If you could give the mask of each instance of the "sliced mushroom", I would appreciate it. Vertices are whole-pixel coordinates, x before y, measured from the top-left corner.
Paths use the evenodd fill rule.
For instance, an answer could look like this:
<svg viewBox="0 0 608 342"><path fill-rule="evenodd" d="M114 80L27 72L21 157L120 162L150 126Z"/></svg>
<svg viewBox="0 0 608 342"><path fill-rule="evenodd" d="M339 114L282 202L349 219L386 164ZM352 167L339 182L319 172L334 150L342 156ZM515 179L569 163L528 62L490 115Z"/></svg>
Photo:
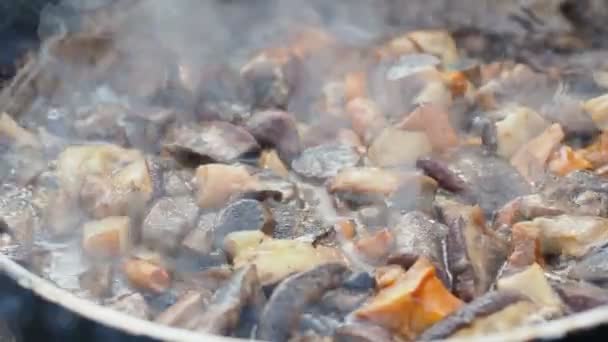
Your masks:
<svg viewBox="0 0 608 342"><path fill-rule="evenodd" d="M606 205L608 202L608 188L605 184L602 177L588 171L575 171L564 177L547 177L545 181L540 187L541 194L548 200L552 201L557 206L561 206L566 213L573 215L584 215L608 217L608 211Z"/></svg>
<svg viewBox="0 0 608 342"><path fill-rule="evenodd" d="M184 125L177 127L169 133L169 137L168 141L164 143L164 149L179 161L187 165L192 165L196 166L200 164L217 162L222 163L227 163L259 153L260 147L253 136L243 128L226 122L212 121L197 125Z"/></svg>
<svg viewBox="0 0 608 342"><path fill-rule="evenodd" d="M151 176L146 161L142 158L127 164L122 168L115 169L111 175L102 175L90 174L85 176L82 181L82 187L80 190L81 207L93 217L99 219L110 216L141 215L147 202L151 199L154 189Z"/></svg>
<svg viewBox="0 0 608 342"><path fill-rule="evenodd" d="M580 257L586 254L594 248L601 246L607 242L608 238L608 219L598 217L586 216L579 216L561 215L553 217L541 217L535 219L526 225L527 229L538 230L543 254L570 256L575 257Z"/></svg>
<svg viewBox="0 0 608 342"><path fill-rule="evenodd" d="M354 98L346 105L346 112L350 119L353 130L362 140L366 145L370 145L378 134L384 129L387 124L385 118L376 104L371 100L364 98Z"/></svg>
<svg viewBox="0 0 608 342"><path fill-rule="evenodd" d="M271 237L274 229L275 223L271 213L261 202L249 199L243 199L230 204L224 209L218 215L212 231L213 239L213 246L216 248L221 248L225 237L230 233L249 230L256 231L261 231Z"/></svg>
<svg viewBox="0 0 608 342"><path fill-rule="evenodd" d="M398 128L410 131L421 131L425 132L433 148L438 151L444 151L458 145L459 138L456 132L450 123L450 118L448 112L440 106L426 102L419 106L412 112L405 117L397 126Z"/></svg>
<svg viewBox="0 0 608 342"><path fill-rule="evenodd" d="M501 115L504 115L504 119L496 123L496 128L498 148L497 153L504 158L509 158L522 146L530 140L540 134L546 128L547 123L542 116L531 109L519 106L511 106L506 108L501 109Z"/></svg>
<svg viewBox="0 0 608 342"><path fill-rule="evenodd" d="M178 327L186 327L202 313L205 305L209 300L211 296L211 292L201 291L189 291L177 300L178 301L155 318L156 323Z"/></svg>
<svg viewBox="0 0 608 342"><path fill-rule="evenodd" d="M566 281L568 282L560 282L552 284L554 289L559 295L562 300L568 307L571 312L580 312L592 309L600 306L604 306L608 304L608 290L583 282Z"/></svg>
<svg viewBox="0 0 608 342"><path fill-rule="evenodd" d="M535 313L537 308L528 298L516 292L502 291L491 291L462 307L451 315L440 321L419 336L417 340L424 341L431 341L455 337L467 337L485 335L494 332L499 332L508 330L528 322Z"/></svg>
<svg viewBox="0 0 608 342"><path fill-rule="evenodd" d="M182 242L182 246L189 250L202 255L211 253L213 248L213 236L212 232L218 213L212 212L210 213L203 213L200 217L196 227L189 232L184 238Z"/></svg>
<svg viewBox="0 0 608 342"><path fill-rule="evenodd" d="M424 158L419 158L416 162L416 167L422 170L428 176L436 180L439 186L449 191L458 192L466 190L467 186L460 176L449 169L447 164L435 158L426 157Z"/></svg>
<svg viewBox="0 0 608 342"><path fill-rule="evenodd" d="M466 185L466 192L462 194L467 201L472 199L475 203L481 206L486 215L490 215L512 199L530 192L530 187L517 171L507 162L501 158L484 152L483 149L475 147L465 147L451 154L446 161L449 169L463 180Z"/></svg>
<svg viewBox="0 0 608 342"><path fill-rule="evenodd" d="M529 141L524 145L518 149L511 159L511 163L519 172L519 173L531 183L536 182L542 177L546 170L546 164L550 156L557 148L565 136L561 126L558 124L553 124L539 135Z"/></svg>
<svg viewBox="0 0 608 342"><path fill-rule="evenodd" d="M255 113L247 122L247 129L255 138L262 147L270 147L276 149L281 160L288 165L300 154L302 148L299 134L296 125L296 120L292 115L286 112L278 111L264 111Z"/></svg>
<svg viewBox="0 0 608 342"><path fill-rule="evenodd" d="M608 94L588 100L581 106L591 117L591 118L598 128L605 130L608 128Z"/></svg>
<svg viewBox="0 0 608 342"><path fill-rule="evenodd" d="M442 280L446 280L446 266L444 260L444 244L448 232L448 228L442 224L433 220L426 215L420 212L414 211L399 217L391 226L391 230L395 239L395 249L389 258L389 262L402 264L403 259L414 259L423 256L427 258L437 265L438 271Z"/></svg>
<svg viewBox="0 0 608 342"><path fill-rule="evenodd" d="M107 302L108 306L116 310L132 316L138 318L147 320L150 316L150 312L147 303L142 295L138 293L134 293L130 294L124 295L112 299Z"/></svg>
<svg viewBox="0 0 608 342"><path fill-rule="evenodd" d="M484 214L480 207L473 207L446 200L438 203L444 221L449 226L449 232L447 238L446 249L448 265L453 279L454 292L462 299L468 301L486 292L492 284L500 268L504 262L508 251L507 245L493 234L486 225Z"/></svg>
<svg viewBox="0 0 608 342"><path fill-rule="evenodd" d="M236 271L227 283L216 291L209 303L205 312L196 319L189 327L199 331L213 334L226 335L230 334L238 326L241 313L245 306L252 301L255 294L259 289L259 284L256 272L255 267L245 267Z"/></svg>
<svg viewBox="0 0 608 342"><path fill-rule="evenodd" d="M167 271L162 267L152 262L140 259L133 258L125 261L123 265L123 270L128 280L134 287L154 293L161 293L168 289L171 283L171 279Z"/></svg>
<svg viewBox="0 0 608 342"><path fill-rule="evenodd" d="M608 251L606 248L602 248L585 256L574 264L568 273L569 277L576 279L583 280L603 285L604 283L608 281L608 262L607 264Z"/></svg>
<svg viewBox="0 0 608 342"><path fill-rule="evenodd" d="M340 144L327 144L309 148L303 151L299 157L292 162L292 167L295 172L309 179L320 180L336 176L340 170L356 166L360 160L360 156L352 146Z"/></svg>
<svg viewBox="0 0 608 342"><path fill-rule="evenodd" d="M256 334L256 338L268 341L284 341L288 339L296 326L303 311L309 304L319 300L326 291L339 286L343 279L343 275L346 269L344 265L331 263L318 266L308 271L296 274L284 280L274 291L262 313L260 323Z"/></svg>
<svg viewBox="0 0 608 342"><path fill-rule="evenodd" d="M452 295L444 286L435 273L435 268L429 260L422 257L405 273L399 276L394 283L381 289L370 301L354 312L355 317L378 324L396 333L411 339L415 337L426 329L458 309L463 304L460 300Z"/></svg>
<svg viewBox="0 0 608 342"><path fill-rule="evenodd" d="M407 37L422 51L436 56L441 59L442 63L450 65L449 64L455 63L458 59L458 51L454 40L449 32L445 30L418 30L407 34Z"/></svg>
<svg viewBox="0 0 608 342"><path fill-rule="evenodd" d="M257 189L258 184L255 178L251 176L245 167L219 164L207 164L197 168L195 176L195 184L197 188L197 197L198 205L204 209L213 209L220 208L227 203L231 196Z"/></svg>
<svg viewBox="0 0 608 342"><path fill-rule="evenodd" d="M564 305L558 295L554 291L544 273L544 269L535 263L519 272L502 278L497 281L497 290L502 291L513 291L518 292L528 297L539 306L539 314L549 318L558 316L562 314L564 310Z"/></svg>
<svg viewBox="0 0 608 342"><path fill-rule="evenodd" d="M247 240L254 243L248 244L249 248L245 248L233 257L233 263L236 268L251 264L255 264L260 281L264 285L273 284L296 272L303 272L311 269L323 264L333 262L343 262L341 253L336 249L323 246L314 246L310 243L301 241L272 239L261 239ZM257 242L256 246L252 245Z"/></svg>
<svg viewBox="0 0 608 342"><path fill-rule="evenodd" d="M368 157L374 164L380 167L387 167L403 165L413 165L418 158L425 156L431 153L432 149L431 143L425 133L405 131L390 127L385 129L375 138L368 151Z"/></svg>
<svg viewBox="0 0 608 342"><path fill-rule="evenodd" d="M88 222L83 225L83 233L82 248L89 256L98 257L109 257L122 255L127 251L131 243L131 225L129 217L108 217L101 220Z"/></svg>
<svg viewBox="0 0 608 342"><path fill-rule="evenodd" d="M121 168L127 163L135 163L134 167L139 167L143 157L139 151L134 150L124 149L118 146L109 144L100 144L96 145L71 146L67 148L58 156L57 163L57 173L61 186L70 196L75 197L79 192L86 176L90 175L99 176L108 176L116 170Z"/></svg>
<svg viewBox="0 0 608 342"><path fill-rule="evenodd" d="M174 251L184 237L194 226L198 217L199 209L193 198L189 195L178 197L165 197L158 200L152 207L146 216L142 224L141 231L143 242L150 247L157 248L166 251Z"/></svg>

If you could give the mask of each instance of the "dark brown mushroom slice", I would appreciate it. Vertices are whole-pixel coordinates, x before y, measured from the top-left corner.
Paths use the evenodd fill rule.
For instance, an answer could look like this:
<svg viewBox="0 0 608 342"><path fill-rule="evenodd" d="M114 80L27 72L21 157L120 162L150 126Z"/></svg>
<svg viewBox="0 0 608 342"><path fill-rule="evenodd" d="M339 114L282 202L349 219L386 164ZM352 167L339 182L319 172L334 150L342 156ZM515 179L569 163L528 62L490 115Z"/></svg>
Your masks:
<svg viewBox="0 0 608 342"><path fill-rule="evenodd" d="M320 311L325 314L330 315L336 315L339 317L344 317L349 313L361 306L372 294L372 289L368 289L367 291L348 289L344 287L341 287L336 289L326 292L318 305Z"/></svg>
<svg viewBox="0 0 608 342"><path fill-rule="evenodd" d="M263 147L275 148L280 158L286 165L290 165L293 160L300 154L302 147L295 117L291 113L280 111L269 111L256 112L246 123L248 131L256 138L259 144Z"/></svg>
<svg viewBox="0 0 608 342"><path fill-rule="evenodd" d="M446 162L450 170L455 174L459 175L466 185L466 193L461 194L466 201L472 200L482 208L488 217L508 202L516 197L528 194L531 190L529 185L521 175L505 160L495 155L486 152L482 149L477 147L464 147L450 154Z"/></svg>
<svg viewBox="0 0 608 342"><path fill-rule="evenodd" d="M251 90L246 84L241 76L236 72L225 66L212 66L202 72L202 78L198 92L198 103L196 106L196 115L201 120L217 120L237 123L246 121L250 117L252 109L253 101Z"/></svg>
<svg viewBox="0 0 608 342"><path fill-rule="evenodd" d="M347 323L338 327L335 332L333 337L335 342L393 342L394 340L391 332L378 325L369 323L355 322Z"/></svg>
<svg viewBox="0 0 608 342"><path fill-rule="evenodd" d="M113 269L111 264L100 264L91 266L91 267L79 276L79 282L82 289L86 289L94 298L101 298L110 296L112 294L113 276Z"/></svg>
<svg viewBox="0 0 608 342"><path fill-rule="evenodd" d="M259 230L270 236L272 235L275 227L275 223L272 214L269 210L263 203L256 200L248 199L242 199L231 203L218 214L212 231L213 241L213 246L220 249L223 245L224 239L229 233L247 230Z"/></svg>
<svg viewBox="0 0 608 342"><path fill-rule="evenodd" d="M575 262L574 266L571 267L568 273L568 276L574 279L583 280L602 285L606 285L608 282L608 248L602 248L585 256L580 260Z"/></svg>
<svg viewBox="0 0 608 342"><path fill-rule="evenodd" d="M178 197L165 197L158 200L151 208L147 214L142 224L142 238L144 243L148 246L166 251L175 251L181 241L195 225L199 212L199 208L194 200L190 195Z"/></svg>
<svg viewBox="0 0 608 342"><path fill-rule="evenodd" d="M256 335L256 338L268 341L283 341L287 340L295 329L303 312L308 305L317 301L323 296L326 291L337 287L342 283L344 274L346 267L341 264L331 263L319 266L309 271L293 275L282 281L274 290L266 306L263 311Z"/></svg>
<svg viewBox="0 0 608 342"><path fill-rule="evenodd" d="M234 273L232 269L228 265L224 264L220 266L209 267L201 271L191 272L175 272L175 278L188 289L204 290L213 293L218 289L226 284L230 280Z"/></svg>
<svg viewBox="0 0 608 342"><path fill-rule="evenodd" d="M465 301L469 301L487 291L492 284L508 253L508 245L501 240L487 227L484 214L480 207L464 205L456 202L446 200L437 203L443 220L449 228L446 244L447 259L449 270L452 275L454 290L457 296Z"/></svg>
<svg viewBox="0 0 608 342"><path fill-rule="evenodd" d="M416 162L416 167L420 169L428 176L436 180L439 186L449 191L456 192L460 192L467 189L466 183L461 179L459 175L450 170L447 164L438 159L430 157L425 157L423 158L419 158Z"/></svg>
<svg viewBox="0 0 608 342"><path fill-rule="evenodd" d="M182 246L191 251L203 255L211 252L213 248L213 229L217 216L217 212L208 212L200 215L198 222L195 227L184 238L182 242Z"/></svg>
<svg viewBox="0 0 608 342"><path fill-rule="evenodd" d="M205 304L208 302L212 294L206 290L198 291L188 291L172 305L155 318L156 323L177 327L185 327L193 320L204 311Z"/></svg>
<svg viewBox="0 0 608 342"><path fill-rule="evenodd" d="M242 268L236 271L227 283L216 291L210 301L205 312L189 327L197 331L220 335L229 335L237 328L242 311L245 306L252 301L254 296L260 287L256 270L254 266Z"/></svg>
<svg viewBox="0 0 608 342"><path fill-rule="evenodd" d="M452 337L470 328L475 329L475 325L479 322L480 332L486 334L490 331L483 331L484 320L501 320L501 314L505 314L506 310L512 309L520 315L506 314L504 318L512 321L503 320L503 327L513 327L522 323L529 315L533 314L533 306L528 298L518 293L509 291L491 291L476 299L450 315L438 322L418 337L418 341L430 341L444 339ZM466 334L463 336L470 336L470 334ZM474 333L474 331L466 331L468 332Z"/></svg>
<svg viewBox="0 0 608 342"><path fill-rule="evenodd" d="M260 152L260 147L254 137L242 127L236 126L226 122L214 121L198 124L191 124L178 126L169 133L169 141L164 143L164 149L172 155L177 160L186 165L196 165L213 162L228 163L236 161L240 158L247 158Z"/></svg>
<svg viewBox="0 0 608 342"><path fill-rule="evenodd" d="M352 146L342 144L330 143L309 148L303 151L301 155L292 162L292 169L300 175L308 179L317 180L322 180L336 176L339 171L345 168L356 166L359 162L361 157Z"/></svg>
<svg viewBox="0 0 608 342"><path fill-rule="evenodd" d="M552 283L553 288L567 306L570 312L576 313L581 312L601 306L608 305L608 290L585 282L579 282L569 281L563 282L561 281Z"/></svg>
<svg viewBox="0 0 608 342"><path fill-rule="evenodd" d="M418 211L413 211L403 215L398 215L397 219L393 218L389 225L395 239L395 248L389 256L388 262L392 264L399 264L408 269L421 255L429 258L437 270L439 277L449 286L449 278L447 275L447 267L444 260L444 246L448 231L448 227L432 219L427 215Z"/></svg>

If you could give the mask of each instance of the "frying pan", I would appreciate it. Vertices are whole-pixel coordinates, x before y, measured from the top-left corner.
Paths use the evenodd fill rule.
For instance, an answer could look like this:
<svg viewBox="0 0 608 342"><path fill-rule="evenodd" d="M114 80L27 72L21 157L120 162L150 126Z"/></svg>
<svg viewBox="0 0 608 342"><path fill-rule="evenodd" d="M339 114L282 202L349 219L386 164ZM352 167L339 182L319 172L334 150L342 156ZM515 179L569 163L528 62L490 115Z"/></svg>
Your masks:
<svg viewBox="0 0 608 342"><path fill-rule="evenodd" d="M174 328L136 318L80 298L65 290L58 288L52 283L39 277L4 255L0 253L0 321L6 323L10 331L3 331L0 326L0 340L10 339L7 334L15 335L17 339L30 340L93 341L177 341L186 342L203 341L216 342L239 341L239 339L222 337ZM573 335L582 334L608 323L608 306L598 308L542 324L522 327L511 331L482 337L475 339L468 338L461 341L522 341L542 339L562 339ZM0 31L15 23L19 19L4 15L12 10L5 4L21 2L13 0L0 1ZM33 7L27 11L27 16L41 8L36 5L44 1L31 1Z"/></svg>

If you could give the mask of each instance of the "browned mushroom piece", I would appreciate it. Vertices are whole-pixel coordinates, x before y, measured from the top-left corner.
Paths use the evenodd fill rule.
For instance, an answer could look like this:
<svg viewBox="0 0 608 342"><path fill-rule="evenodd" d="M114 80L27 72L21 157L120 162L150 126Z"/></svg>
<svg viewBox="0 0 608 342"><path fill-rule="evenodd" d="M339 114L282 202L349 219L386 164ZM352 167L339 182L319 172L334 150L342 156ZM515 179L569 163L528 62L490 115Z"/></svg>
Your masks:
<svg viewBox="0 0 608 342"><path fill-rule="evenodd" d="M205 311L194 320L188 327L200 331L209 333L225 335L229 334L237 328L242 310L249 304L253 302L260 288L255 267L245 267L236 271L227 283L216 291L210 300Z"/></svg>
<svg viewBox="0 0 608 342"><path fill-rule="evenodd" d="M298 158L293 161L291 166L296 173L308 179L317 180L323 180L337 175L340 170L356 166L360 160L360 156L352 146L341 144L330 143L306 149L302 153Z"/></svg>
<svg viewBox="0 0 608 342"><path fill-rule="evenodd" d="M203 290L204 291L191 291L187 292L177 300L178 301L155 318L155 322L176 327L186 327L202 313L212 294Z"/></svg>
<svg viewBox="0 0 608 342"><path fill-rule="evenodd" d="M262 51L246 63L240 70L242 76L252 90L254 105L257 108L286 108L288 103L289 96L294 82L294 69L295 59L287 49L270 49Z"/></svg>
<svg viewBox="0 0 608 342"><path fill-rule="evenodd" d="M408 269L419 257L426 257L435 265L440 279L451 287L447 268L445 264L444 246L448 232L448 227L432 219L426 214L417 211L413 211L393 219L389 223L390 231L392 232L395 240L394 244L395 246L389 257L388 263L399 264Z"/></svg>
<svg viewBox="0 0 608 342"><path fill-rule="evenodd" d="M606 259L608 251L604 248L592 252L576 262L570 269L567 275L574 279L583 280L603 285L608 281L608 264L606 263Z"/></svg>
<svg viewBox="0 0 608 342"><path fill-rule="evenodd" d="M291 163L300 153L302 148L299 133L297 129L295 117L289 113L281 111L263 111L255 113L247 122L246 125L248 130L256 139L262 147L271 147L276 149L279 156L286 165L291 165Z"/></svg>
<svg viewBox="0 0 608 342"><path fill-rule="evenodd" d="M486 292L492 284L507 255L508 247L506 243L493 234L486 224L484 214L479 206L473 207L446 200L436 203L440 209L442 218L449 228L446 244L447 259L449 270L452 275L454 291L460 298L466 301L470 301Z"/></svg>
<svg viewBox="0 0 608 342"><path fill-rule="evenodd" d="M254 137L242 127L236 126L226 122L216 121L211 121L196 125L183 125L176 127L168 133L168 138L164 145L164 149L179 161L188 165L196 165L215 162L226 163L237 161L240 158L248 157L259 153L260 148Z"/></svg>
<svg viewBox="0 0 608 342"><path fill-rule="evenodd" d="M608 304L608 290L588 283L576 281L562 281L561 279L552 283L553 288L572 313L580 312Z"/></svg>
<svg viewBox="0 0 608 342"><path fill-rule="evenodd" d="M235 232L252 230L253 231L261 231L270 236L273 234L275 223L271 213L267 207L262 203L251 199L241 199L230 204L219 213L216 219L215 223L211 232L213 241L214 248L221 248L225 237L231 233Z"/></svg>
<svg viewBox="0 0 608 342"><path fill-rule="evenodd" d="M488 217L512 199L529 193L532 190L526 181L507 161L494 155L486 153L482 149L474 147L464 147L450 154L446 161L449 169L454 173L460 176L466 185L466 192L461 194L466 201L473 201L481 207Z"/></svg>
<svg viewBox="0 0 608 342"><path fill-rule="evenodd" d="M164 197L159 199L150 209L142 223L141 230L142 241L148 246L169 252L175 251L181 241L193 228L198 218L199 208L194 200L190 195L176 197Z"/></svg>
<svg viewBox="0 0 608 342"><path fill-rule="evenodd" d="M449 338L452 337L468 337L477 336L493 332L499 332L508 330L525 323L530 322L536 311L536 306L526 297L517 292L507 291L491 291L476 299L471 302L425 331L425 332L417 338L421 341L429 341Z"/></svg>
<svg viewBox="0 0 608 342"><path fill-rule="evenodd" d="M270 297L262 313L259 326L256 334L256 338L269 341L282 341L287 340L298 323L300 317L307 305L319 300L327 290L338 287L342 281L346 267L340 264L325 264L308 271L293 275L279 284Z"/></svg>

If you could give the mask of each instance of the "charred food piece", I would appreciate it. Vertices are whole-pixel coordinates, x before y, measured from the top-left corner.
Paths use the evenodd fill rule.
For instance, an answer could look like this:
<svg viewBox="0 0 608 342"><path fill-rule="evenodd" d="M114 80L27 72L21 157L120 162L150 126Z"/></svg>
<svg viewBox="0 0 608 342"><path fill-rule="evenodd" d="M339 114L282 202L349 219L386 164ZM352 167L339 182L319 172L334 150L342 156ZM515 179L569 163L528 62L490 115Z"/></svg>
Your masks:
<svg viewBox="0 0 608 342"><path fill-rule="evenodd" d="M256 337L263 340L270 341L284 341L288 340L306 306L320 299L327 290L338 287L343 280L344 273L346 269L344 265L331 263L319 266L306 272L296 274L284 280L274 291L262 313L260 324L257 331Z"/></svg>

